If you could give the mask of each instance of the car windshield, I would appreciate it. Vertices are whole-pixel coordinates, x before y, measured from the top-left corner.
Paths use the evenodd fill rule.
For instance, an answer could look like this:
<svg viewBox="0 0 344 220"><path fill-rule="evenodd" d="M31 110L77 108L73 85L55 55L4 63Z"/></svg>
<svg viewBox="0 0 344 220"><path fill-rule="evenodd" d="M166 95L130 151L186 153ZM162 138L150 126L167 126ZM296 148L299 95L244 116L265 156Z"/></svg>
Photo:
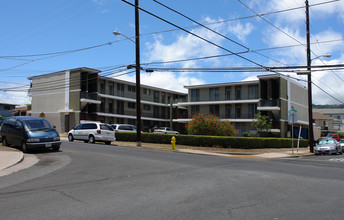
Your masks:
<svg viewBox="0 0 344 220"><path fill-rule="evenodd" d="M332 136L333 135L329 134L325 137L331 138Z"/></svg>
<svg viewBox="0 0 344 220"><path fill-rule="evenodd" d="M321 140L319 141L319 145L328 144L334 144L335 142L335 140L331 139L327 139L329 140Z"/></svg>
<svg viewBox="0 0 344 220"><path fill-rule="evenodd" d="M344 143L344 140L340 140L340 143Z"/></svg>
<svg viewBox="0 0 344 220"><path fill-rule="evenodd" d="M32 131L33 130L40 130L53 129L53 128L48 121L47 121L43 119L34 119L30 120L25 120L22 122L26 125L25 126L27 129Z"/></svg>

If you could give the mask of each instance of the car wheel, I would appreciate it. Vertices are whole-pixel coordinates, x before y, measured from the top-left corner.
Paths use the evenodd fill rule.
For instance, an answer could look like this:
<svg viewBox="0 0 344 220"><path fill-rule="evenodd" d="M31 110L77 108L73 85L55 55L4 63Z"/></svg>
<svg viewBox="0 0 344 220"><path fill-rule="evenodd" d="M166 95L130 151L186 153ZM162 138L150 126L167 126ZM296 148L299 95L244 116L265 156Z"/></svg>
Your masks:
<svg viewBox="0 0 344 220"><path fill-rule="evenodd" d="M23 153L28 153L28 149L27 144L23 141L21 145L21 149Z"/></svg>
<svg viewBox="0 0 344 220"><path fill-rule="evenodd" d="M56 146L58 147L53 147L52 150L56 152L59 151L60 147L61 146Z"/></svg>
<svg viewBox="0 0 344 220"><path fill-rule="evenodd" d="M69 134L68 137L69 142L73 142L74 140L73 135L71 134Z"/></svg>
<svg viewBox="0 0 344 220"><path fill-rule="evenodd" d="M90 135L89 138L89 143L93 143L91 144L95 143L95 139L93 135Z"/></svg>
<svg viewBox="0 0 344 220"><path fill-rule="evenodd" d="M2 139L3 145L4 146L9 146L9 145L5 137L2 137L3 141Z"/></svg>
<svg viewBox="0 0 344 220"><path fill-rule="evenodd" d="M111 141L106 141L105 143L106 145L110 145L111 143Z"/></svg>

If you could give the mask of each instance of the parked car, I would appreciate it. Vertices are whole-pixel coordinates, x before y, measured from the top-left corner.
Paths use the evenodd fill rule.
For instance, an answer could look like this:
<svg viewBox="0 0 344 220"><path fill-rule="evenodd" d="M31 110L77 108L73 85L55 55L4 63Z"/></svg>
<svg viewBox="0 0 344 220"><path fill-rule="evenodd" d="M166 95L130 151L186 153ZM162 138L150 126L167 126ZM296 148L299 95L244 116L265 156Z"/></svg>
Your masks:
<svg viewBox="0 0 344 220"><path fill-rule="evenodd" d="M159 129L160 127L156 125L149 127L144 130L146 132L154 132L155 129Z"/></svg>
<svg viewBox="0 0 344 220"><path fill-rule="evenodd" d="M179 134L179 132L175 131L168 127L160 127L162 128L155 129L154 132L155 133L170 134Z"/></svg>
<svg viewBox="0 0 344 220"><path fill-rule="evenodd" d="M114 128L115 132L137 132L137 130L136 126L128 124L112 124L111 126Z"/></svg>
<svg viewBox="0 0 344 220"><path fill-rule="evenodd" d="M314 146L314 151L315 155L322 154L330 153L333 154L342 154L343 152L342 146L341 146L339 142L332 138L322 138L322 140L321 138L315 147Z"/></svg>
<svg viewBox="0 0 344 220"><path fill-rule="evenodd" d="M341 139L340 142L339 142L342 147L344 153L344 139Z"/></svg>
<svg viewBox="0 0 344 220"><path fill-rule="evenodd" d="M75 140L83 140L84 142L95 143L96 141L105 142L105 144L110 145L112 141L115 141L115 132L111 125L96 122L92 122L90 123L86 123L80 124L68 132L68 139L71 143Z"/></svg>
<svg viewBox="0 0 344 220"><path fill-rule="evenodd" d="M341 139L339 135L335 134L329 134L325 137L328 138L332 138L336 140L338 142L340 142Z"/></svg>
<svg viewBox="0 0 344 220"><path fill-rule="evenodd" d="M8 146L12 145L15 146L19 146L23 152L27 152L32 149L36 149L49 148L57 152L60 148L61 143L59 134L55 129L48 121L44 119L39 117L23 116L12 116L5 119L1 127L0 132L4 146Z"/></svg>

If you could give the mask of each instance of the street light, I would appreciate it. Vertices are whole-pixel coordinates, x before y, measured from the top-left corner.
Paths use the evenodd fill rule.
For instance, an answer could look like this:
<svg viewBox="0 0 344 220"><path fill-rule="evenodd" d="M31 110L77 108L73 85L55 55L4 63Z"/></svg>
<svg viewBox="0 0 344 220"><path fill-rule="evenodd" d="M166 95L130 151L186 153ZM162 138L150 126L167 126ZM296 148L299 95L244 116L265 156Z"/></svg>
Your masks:
<svg viewBox="0 0 344 220"><path fill-rule="evenodd" d="M323 54L325 55L321 55L311 59L312 62L314 60L322 57L329 58L331 57L331 54Z"/></svg>
<svg viewBox="0 0 344 220"><path fill-rule="evenodd" d="M137 116L136 120L137 134L136 142L138 147L141 147L141 99L140 77L140 49L139 34L138 21L138 17L137 15L136 26L136 35L135 37L136 41L134 41L130 38L123 34L117 31L112 32L116 36L121 35L133 42L136 46L136 94L136 112Z"/></svg>

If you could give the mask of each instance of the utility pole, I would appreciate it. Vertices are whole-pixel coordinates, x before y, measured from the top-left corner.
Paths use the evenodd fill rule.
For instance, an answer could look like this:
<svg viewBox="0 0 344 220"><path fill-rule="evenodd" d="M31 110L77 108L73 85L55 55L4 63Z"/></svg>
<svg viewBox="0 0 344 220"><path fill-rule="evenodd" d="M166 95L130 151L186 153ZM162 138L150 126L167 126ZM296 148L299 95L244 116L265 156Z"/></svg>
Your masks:
<svg viewBox="0 0 344 220"><path fill-rule="evenodd" d="M137 113L136 111L137 117L137 137L136 139L138 148L139 147L141 147L141 129L142 131L141 124L142 126L141 119L141 98L140 79L140 41L139 22L139 0L135 0L135 31L136 57L136 107Z"/></svg>
<svg viewBox="0 0 344 220"><path fill-rule="evenodd" d="M311 70L311 58L310 41L310 37L309 18L309 7L308 0L306 0L305 5L306 3L306 25L307 45L307 62L308 82L308 108L309 124L308 135L310 148L310 152L312 153L314 152L313 139L314 138L313 131L313 122L312 103L312 89Z"/></svg>

